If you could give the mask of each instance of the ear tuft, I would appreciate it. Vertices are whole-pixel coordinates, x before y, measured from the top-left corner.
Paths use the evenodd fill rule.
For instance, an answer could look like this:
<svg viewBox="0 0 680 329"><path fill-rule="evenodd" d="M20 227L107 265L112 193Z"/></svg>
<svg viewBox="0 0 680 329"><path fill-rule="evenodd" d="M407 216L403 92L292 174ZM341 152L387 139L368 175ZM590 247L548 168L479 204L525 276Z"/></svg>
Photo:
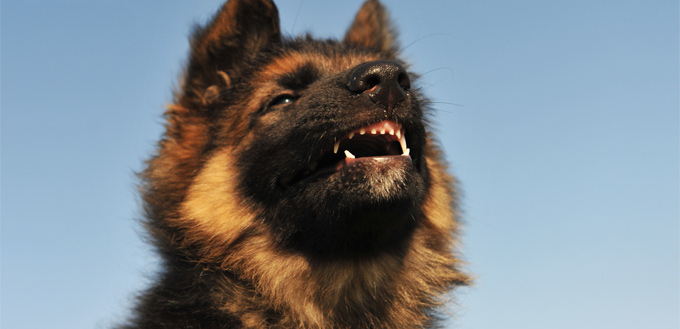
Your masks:
<svg viewBox="0 0 680 329"><path fill-rule="evenodd" d="M396 41L396 34L391 26L386 9L378 0L367 0L360 9L356 15L352 24L345 35L343 42L350 45L372 49L380 51L393 51L397 48Z"/></svg>

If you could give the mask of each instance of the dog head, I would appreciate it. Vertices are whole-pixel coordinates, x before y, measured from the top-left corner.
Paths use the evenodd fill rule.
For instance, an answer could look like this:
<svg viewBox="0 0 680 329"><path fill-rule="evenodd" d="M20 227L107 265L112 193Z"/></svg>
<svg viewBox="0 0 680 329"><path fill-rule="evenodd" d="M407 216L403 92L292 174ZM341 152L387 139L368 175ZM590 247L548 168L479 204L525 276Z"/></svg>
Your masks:
<svg viewBox="0 0 680 329"><path fill-rule="evenodd" d="M266 234L284 249L319 258L357 257L404 252L417 230L432 229L431 243L448 244L454 225L451 183L423 121L426 101L414 84L416 77L399 58L395 38L383 7L375 0L366 1L342 41L318 40L310 37L286 38L281 36L277 9L270 0L229 0L206 27L197 29L193 39L190 59L176 101L167 112L169 124L159 152L145 173L145 193L151 225L169 247L193 245L217 256L249 235Z"/></svg>

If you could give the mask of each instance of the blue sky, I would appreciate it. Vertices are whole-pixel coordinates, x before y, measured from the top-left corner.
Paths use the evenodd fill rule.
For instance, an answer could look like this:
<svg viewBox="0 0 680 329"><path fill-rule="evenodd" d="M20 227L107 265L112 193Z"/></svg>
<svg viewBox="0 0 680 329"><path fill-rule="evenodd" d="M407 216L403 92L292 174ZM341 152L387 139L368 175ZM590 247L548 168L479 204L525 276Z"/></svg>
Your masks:
<svg viewBox="0 0 680 329"><path fill-rule="evenodd" d="M575 328L614 329L676 329L680 326L679 179L679 91L678 2L667 0L483 1L385 1L399 32L404 54L424 76L420 84L437 105L433 120L453 171L461 180L465 218L463 253L477 279L476 286L461 291L450 328L559 329ZM147 284L157 261L141 238L135 176L163 130L161 116L186 55L191 24L205 21L220 5L221 1L43 0L4 0L1 4L1 273L1 328L108 328L127 314L135 292ZM283 31L292 35L306 30L323 37L341 36L362 1L290 1L278 1Z"/></svg>

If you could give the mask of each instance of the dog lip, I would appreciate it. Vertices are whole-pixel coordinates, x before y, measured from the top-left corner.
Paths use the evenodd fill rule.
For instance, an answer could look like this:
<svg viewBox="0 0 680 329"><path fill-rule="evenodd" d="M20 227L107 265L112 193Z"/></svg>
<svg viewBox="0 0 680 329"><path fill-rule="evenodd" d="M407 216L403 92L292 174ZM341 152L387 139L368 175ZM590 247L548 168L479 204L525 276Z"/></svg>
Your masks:
<svg viewBox="0 0 680 329"><path fill-rule="evenodd" d="M410 155L386 155L382 156L375 156L354 158L354 157L347 156L342 160L338 161L335 165L328 166L306 174L302 174L302 171L298 171L295 175L286 176L282 176L279 181L284 187L288 187L306 182L310 182L324 176L329 177L357 165L371 161L375 161L380 163L384 163L390 161L401 161L406 160L410 162L413 161Z"/></svg>
<svg viewBox="0 0 680 329"><path fill-rule="evenodd" d="M363 157L357 158L348 155L343 161L339 162L335 169L337 171L341 171L344 167L351 166L357 163L365 161L374 161L383 162L400 159L406 159L412 161L411 155L393 155L381 156ZM350 151L345 151L348 152Z"/></svg>

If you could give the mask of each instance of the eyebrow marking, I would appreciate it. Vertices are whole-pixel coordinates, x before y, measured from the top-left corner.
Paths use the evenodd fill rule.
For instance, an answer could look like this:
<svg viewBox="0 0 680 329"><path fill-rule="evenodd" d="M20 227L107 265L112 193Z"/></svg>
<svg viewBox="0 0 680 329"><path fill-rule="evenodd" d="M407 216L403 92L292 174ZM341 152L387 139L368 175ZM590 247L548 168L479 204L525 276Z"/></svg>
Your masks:
<svg viewBox="0 0 680 329"><path fill-rule="evenodd" d="M306 63L297 68L293 71L285 74L278 78L277 81L278 84L287 89L294 90L298 90L303 89L318 79L321 73L310 63Z"/></svg>

